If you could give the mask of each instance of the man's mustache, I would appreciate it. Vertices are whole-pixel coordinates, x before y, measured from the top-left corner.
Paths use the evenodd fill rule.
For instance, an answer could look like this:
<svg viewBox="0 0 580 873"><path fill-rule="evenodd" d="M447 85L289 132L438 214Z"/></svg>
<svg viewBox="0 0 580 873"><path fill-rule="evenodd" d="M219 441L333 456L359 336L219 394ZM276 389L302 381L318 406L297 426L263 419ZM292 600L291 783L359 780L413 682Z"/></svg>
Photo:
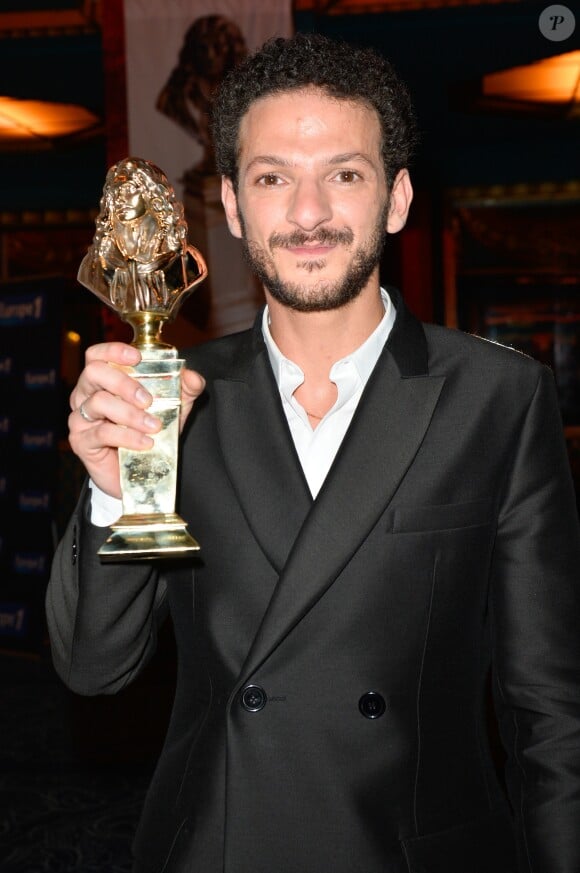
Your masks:
<svg viewBox="0 0 580 873"><path fill-rule="evenodd" d="M339 229L321 228L310 234L300 230L296 230L288 234L276 233L272 234L269 239L270 250L279 247L283 248L321 245L351 245L354 239L353 231L349 228Z"/></svg>

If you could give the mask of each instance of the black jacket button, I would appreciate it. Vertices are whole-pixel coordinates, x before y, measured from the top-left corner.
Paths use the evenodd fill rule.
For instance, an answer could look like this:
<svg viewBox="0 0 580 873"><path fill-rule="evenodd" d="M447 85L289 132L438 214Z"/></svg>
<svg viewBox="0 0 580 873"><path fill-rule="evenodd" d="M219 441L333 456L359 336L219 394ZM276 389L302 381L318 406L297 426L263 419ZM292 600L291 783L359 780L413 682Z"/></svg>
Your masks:
<svg viewBox="0 0 580 873"><path fill-rule="evenodd" d="M249 712L257 712L265 707L267 700L267 695L262 687L255 685L248 685L241 691L241 704L244 709Z"/></svg>
<svg viewBox="0 0 580 873"><path fill-rule="evenodd" d="M370 691L362 696L359 701L359 710L364 717L370 719L376 719L382 716L386 709L386 704L384 698L378 692Z"/></svg>

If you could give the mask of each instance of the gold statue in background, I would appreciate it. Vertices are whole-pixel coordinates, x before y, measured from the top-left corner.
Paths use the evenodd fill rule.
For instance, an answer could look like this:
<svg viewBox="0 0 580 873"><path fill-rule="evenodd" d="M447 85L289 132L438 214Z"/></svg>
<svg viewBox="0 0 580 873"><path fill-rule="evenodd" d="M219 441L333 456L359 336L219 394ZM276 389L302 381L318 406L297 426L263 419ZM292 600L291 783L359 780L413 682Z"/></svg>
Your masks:
<svg viewBox="0 0 580 873"><path fill-rule="evenodd" d="M160 339L163 324L172 318L183 300L208 274L201 254L187 243L187 227L180 204L165 174L155 164L131 156L114 165L107 174L93 243L80 265L78 280L134 327L133 344L141 350L142 360L131 372L155 399L148 410L162 421L162 429L154 437L154 447L146 451L119 450L123 514L112 527L112 533L99 552L104 561L187 555L200 547L187 531L185 523L175 512L180 398L180 373L185 361L177 358L177 350Z"/></svg>
<svg viewBox="0 0 580 873"><path fill-rule="evenodd" d="M157 99L156 108L179 125L181 129L192 136L203 148L203 154L199 162L186 173L216 174L215 158L209 122L213 98L218 87L226 74L233 69L246 57L248 50L242 31L236 22L222 15L209 15L196 18L185 33L176 64Z"/></svg>

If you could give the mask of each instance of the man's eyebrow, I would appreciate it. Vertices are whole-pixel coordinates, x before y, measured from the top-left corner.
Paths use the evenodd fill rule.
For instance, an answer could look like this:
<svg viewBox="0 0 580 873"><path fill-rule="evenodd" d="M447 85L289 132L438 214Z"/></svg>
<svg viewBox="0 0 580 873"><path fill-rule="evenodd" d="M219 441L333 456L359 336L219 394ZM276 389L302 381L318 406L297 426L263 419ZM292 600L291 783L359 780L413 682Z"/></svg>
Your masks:
<svg viewBox="0 0 580 873"><path fill-rule="evenodd" d="M335 155L329 158L326 162L329 166L333 166L356 161L363 162L375 169L375 165L369 156L360 152L349 152ZM248 170L261 165L280 167L289 167L293 165L293 162L279 156L266 154L256 156L251 160L246 169Z"/></svg>
<svg viewBox="0 0 580 873"><path fill-rule="evenodd" d="M329 159L328 163L334 165L351 162L352 161L361 161L374 168L375 166L370 157L363 153L359 152L350 152L348 153L338 154Z"/></svg>
<svg viewBox="0 0 580 873"><path fill-rule="evenodd" d="M251 160L246 169L248 170L256 166L262 165L284 167L291 166L291 162L276 155L258 155Z"/></svg>

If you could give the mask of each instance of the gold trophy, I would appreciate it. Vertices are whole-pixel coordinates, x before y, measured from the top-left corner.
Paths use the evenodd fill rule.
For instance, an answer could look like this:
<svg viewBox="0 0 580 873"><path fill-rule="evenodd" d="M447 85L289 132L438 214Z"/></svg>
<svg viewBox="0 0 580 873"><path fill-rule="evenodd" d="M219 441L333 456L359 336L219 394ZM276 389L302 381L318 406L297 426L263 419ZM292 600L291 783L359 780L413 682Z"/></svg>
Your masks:
<svg viewBox="0 0 580 873"><path fill-rule="evenodd" d="M200 253L187 243L187 228L182 208L165 174L155 164L131 156L114 165L107 174L93 241L79 268L78 280L133 327L133 344L141 351L142 361L128 370L154 398L148 411L160 418L164 427L153 436L154 444L150 450L138 451L119 449L123 513L112 527L112 534L98 552L103 561L113 561L188 556L200 547L188 532L185 523L175 511L180 401L180 375L185 360L177 358L177 348L160 341L163 324L173 318L184 299L207 275L207 267Z"/></svg>

